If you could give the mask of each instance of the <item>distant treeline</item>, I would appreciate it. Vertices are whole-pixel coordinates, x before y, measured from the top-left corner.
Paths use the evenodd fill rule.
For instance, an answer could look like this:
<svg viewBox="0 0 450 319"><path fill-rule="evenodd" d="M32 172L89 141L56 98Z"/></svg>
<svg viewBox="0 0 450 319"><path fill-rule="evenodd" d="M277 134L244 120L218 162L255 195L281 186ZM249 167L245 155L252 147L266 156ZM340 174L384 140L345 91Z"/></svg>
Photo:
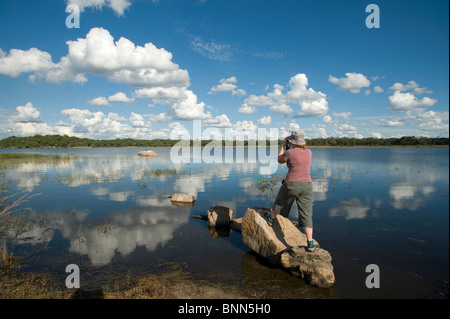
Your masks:
<svg viewBox="0 0 450 319"><path fill-rule="evenodd" d="M157 147L170 147L175 145L179 140L162 139L144 140L129 139L99 140L69 136L53 135L35 135L28 137L17 137L13 136L0 140L0 148L6 149L43 148L54 148L99 147L140 147L144 148ZM392 146L449 146L449 138L431 138L423 137L405 136L400 138L389 138L385 139L371 138L356 138L342 137L338 138L334 137L311 139L306 140L308 146L328 146L332 147L347 146L365 146L369 147ZM204 146L210 142L210 140L202 140L200 145ZM278 145L282 145L282 140L278 140ZM244 141L244 145L248 146L248 141ZM222 141L223 146L226 146L226 142ZM269 145L270 141L265 141ZM236 145L235 140L233 145ZM189 142L193 145L192 141Z"/></svg>

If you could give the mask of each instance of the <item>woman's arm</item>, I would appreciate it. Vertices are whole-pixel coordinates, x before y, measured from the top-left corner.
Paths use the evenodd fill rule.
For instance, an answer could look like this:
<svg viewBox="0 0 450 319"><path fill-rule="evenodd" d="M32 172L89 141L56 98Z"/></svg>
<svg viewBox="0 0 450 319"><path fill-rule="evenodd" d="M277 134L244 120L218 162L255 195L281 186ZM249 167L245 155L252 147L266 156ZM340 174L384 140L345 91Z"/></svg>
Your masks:
<svg viewBox="0 0 450 319"><path fill-rule="evenodd" d="M284 156L284 151L286 146L287 146L288 141L286 137L284 140L281 148L278 155L278 163L282 164L286 163L286 159L285 161L283 154Z"/></svg>

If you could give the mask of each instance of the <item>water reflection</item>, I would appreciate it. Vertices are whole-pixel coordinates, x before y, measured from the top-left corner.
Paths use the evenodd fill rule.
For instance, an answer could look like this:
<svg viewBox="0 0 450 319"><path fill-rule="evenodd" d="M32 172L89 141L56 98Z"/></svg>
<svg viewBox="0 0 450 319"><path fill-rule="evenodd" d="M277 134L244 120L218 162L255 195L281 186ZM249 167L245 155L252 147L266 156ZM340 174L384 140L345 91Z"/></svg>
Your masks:
<svg viewBox="0 0 450 319"><path fill-rule="evenodd" d="M93 265L104 265L110 263L116 252L124 256L126 256L135 251L136 247L141 246L145 247L147 251L152 252L159 246L163 246L173 238L174 231L181 225L187 222L189 217L189 211L168 207L161 207L156 209L152 207L141 207L134 209L129 209L125 211L113 213L111 217L112 222L107 221L106 224L88 225L84 227L79 221L69 220L65 220L63 233L65 238L70 239L70 247L68 251L88 256Z"/></svg>
<svg viewBox="0 0 450 319"><path fill-rule="evenodd" d="M329 212L330 217L334 217L338 216L345 217L345 219L362 219L367 217L367 214L370 209L369 205L361 202L360 199L355 198L350 200L340 200L339 206L331 208Z"/></svg>
<svg viewBox="0 0 450 319"><path fill-rule="evenodd" d="M235 213L235 217L242 217L248 206L271 206L281 184L281 176L287 172L285 165L278 168L276 182L264 191L258 188L258 180L272 178L259 169L259 164L246 162L217 164L193 163L171 163L169 155L170 149L161 149L158 156L150 159L137 156L135 150L119 150L118 155L112 150L84 150L84 154L67 156L64 160L48 163L18 162L1 170L8 195L24 190L42 195L31 199L26 205L36 213L45 217L45 223L36 219L19 230L11 226L2 232L7 240L18 245L50 245L57 240L66 242L64 254L87 256L91 264L97 267L113 264L115 256L127 257L132 265L132 256L141 246L146 254L146 263L157 258L156 254L163 254L169 260L188 260L193 264L205 264L201 270L208 269L208 258L219 264L237 263L242 265L240 273L249 280L256 280L252 269L270 276L272 271L280 275L278 270L269 269L261 270L253 257L245 254L248 250L230 230L223 234L207 228L206 223L196 223L192 218L193 214L205 214L210 205L229 206ZM332 223L339 219L356 223L369 218L383 219L384 224L389 224L390 215L399 210L425 215L431 204L444 221L448 221L448 149L428 150L426 159L417 160L421 150L373 149L312 149L313 155L312 175L315 215L323 229L333 229ZM198 198L195 205L176 207L168 197L171 193L188 193ZM290 217L297 218L296 208L294 204ZM326 242L327 234L321 233L321 240ZM374 237L378 232L374 229L370 232ZM364 247L352 249L364 251Z"/></svg>
<svg viewBox="0 0 450 319"><path fill-rule="evenodd" d="M109 219L92 221L88 220L92 213L88 210L75 211L62 213L51 213L43 224L36 222L10 228L5 231L5 238L17 245L46 245L53 240L56 231L60 231L63 237L69 241L69 252L88 256L93 265L105 265L111 262L116 253L126 256L133 252L138 246L143 246L150 252L154 251L158 246L162 247L171 240L176 229L189 221L190 210L176 207L140 207L111 213Z"/></svg>
<svg viewBox="0 0 450 319"><path fill-rule="evenodd" d="M429 195L436 192L437 188L434 186L429 186L431 185L421 187L416 184L402 183L397 183L391 185L389 189L389 194L392 200L392 206L396 209L406 209L411 211L415 211L426 202Z"/></svg>
<svg viewBox="0 0 450 319"><path fill-rule="evenodd" d="M166 197L171 193L187 193L198 197L199 194L217 191L225 195L232 194L232 200L226 200L217 195L213 204L227 206L235 211L242 205L249 202L263 201L270 206L281 184L281 178L265 192L256 187L258 179L265 177L258 173L258 163L251 163L244 161L240 163L208 164L172 163L168 157L170 151L162 149L158 157L147 158L128 154L102 156L101 154L89 155L74 155L49 163L20 162L5 170L5 180L18 190L45 192L63 186L78 189L82 192L87 192L101 201L123 203L130 209L140 209L145 206L148 210L174 207ZM367 217L371 209L376 209L387 203L397 210L404 209L416 212L426 202L428 197L437 192L436 183L442 182L448 185L448 174L442 173L442 165L418 166L416 161L402 156L402 163L390 162L388 158L400 160L396 150L365 150L377 155L377 157L365 154L361 162L361 150L349 149L313 149L313 164L312 169L314 200L315 203L337 200L335 205L329 208L329 217L343 217L347 219L362 219ZM50 195L43 199L47 210L51 210ZM281 176L287 172L285 166L280 166L276 175ZM176 174L163 172L168 169L176 170ZM161 170L160 175L151 174L155 170ZM96 211L89 214L96 219ZM98 186L87 188L91 183ZM146 192L139 191L137 185ZM228 185L224 190L222 185ZM383 189L388 190L383 195ZM28 236L32 238L40 236Z"/></svg>

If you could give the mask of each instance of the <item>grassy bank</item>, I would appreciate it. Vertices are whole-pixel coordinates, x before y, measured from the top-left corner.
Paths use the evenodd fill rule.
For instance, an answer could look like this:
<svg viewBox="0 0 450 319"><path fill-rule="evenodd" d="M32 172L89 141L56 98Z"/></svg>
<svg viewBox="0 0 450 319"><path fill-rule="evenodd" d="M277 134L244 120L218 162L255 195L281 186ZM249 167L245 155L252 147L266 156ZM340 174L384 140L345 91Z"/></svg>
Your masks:
<svg viewBox="0 0 450 319"><path fill-rule="evenodd" d="M198 281L190 281L182 274L174 272L160 275L148 275L144 277L124 279L116 279L101 289L90 291L85 291L78 289L63 289L57 288L54 279L48 274L19 273L15 274L6 274L0 275L0 299L77 299L82 298L89 299L93 298L108 299L218 299L233 298L231 299L254 298L250 295L246 295L236 289L229 287L221 287L217 284Z"/></svg>
<svg viewBox="0 0 450 319"><path fill-rule="evenodd" d="M0 273L0 299L90 299L94 298L99 299L294 299L317 298L331 298L333 288L325 289L316 288L306 284L300 284L298 288L293 288L289 280L282 282L274 280L269 277L265 280L245 281L234 283L227 283L193 279L183 267L174 263L170 271L159 274L151 274L135 277L125 276L112 278L100 289L88 291L80 289L68 289L60 288L52 276L48 274L22 273Z"/></svg>

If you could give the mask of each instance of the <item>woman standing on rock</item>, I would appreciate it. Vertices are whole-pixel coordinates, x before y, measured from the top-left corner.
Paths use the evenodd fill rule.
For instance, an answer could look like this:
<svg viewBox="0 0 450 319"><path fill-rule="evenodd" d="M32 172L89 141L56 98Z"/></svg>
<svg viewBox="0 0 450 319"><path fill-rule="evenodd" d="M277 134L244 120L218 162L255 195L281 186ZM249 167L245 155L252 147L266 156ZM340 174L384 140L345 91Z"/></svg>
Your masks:
<svg viewBox="0 0 450 319"><path fill-rule="evenodd" d="M299 225L304 229L307 239L307 245L306 250L312 253L315 249L313 238L312 206L313 200L312 180L310 174L310 170L312 155L311 151L306 148L306 143L304 139L305 133L301 130L292 131L292 135L285 138L281 149L278 155L278 161L280 164L287 163L288 172L284 181L283 181L273 206L271 215L266 216L267 222L272 225L277 214L281 214L282 216L287 218L294 200L296 201L298 209ZM285 151L288 142L292 144L293 148Z"/></svg>

